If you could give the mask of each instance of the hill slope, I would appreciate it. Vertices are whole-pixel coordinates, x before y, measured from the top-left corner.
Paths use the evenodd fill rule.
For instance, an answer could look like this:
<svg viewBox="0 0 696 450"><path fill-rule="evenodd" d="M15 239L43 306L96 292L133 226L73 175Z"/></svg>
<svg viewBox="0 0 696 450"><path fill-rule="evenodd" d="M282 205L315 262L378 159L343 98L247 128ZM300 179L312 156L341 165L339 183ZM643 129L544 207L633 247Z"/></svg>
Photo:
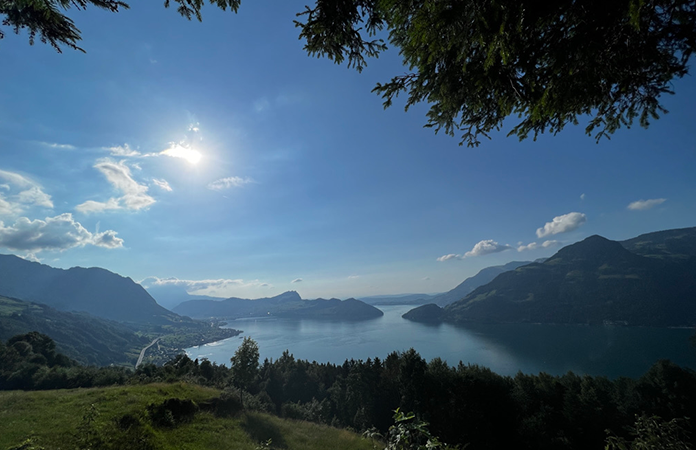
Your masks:
<svg viewBox="0 0 696 450"><path fill-rule="evenodd" d="M85 268L75 267L67 270L59 269L20 258L13 255L0 255L0 295L48 305L58 310L87 312L98 317L125 322L161 324L181 320L157 303L141 286L130 279L100 268Z"/></svg>
<svg viewBox="0 0 696 450"><path fill-rule="evenodd" d="M289 450L321 450L329 448L339 450L373 450L373 441L361 437L355 433L312 423L286 420L260 413L243 413L228 418L205 411L205 405L221 395L221 391L187 384L153 384L147 385L73 390L25 392L21 391L0 392L0 449L14 448L30 438L35 447L21 447L54 450L61 448L84 448L144 450L195 449L208 450L224 449L253 450L266 447L259 445L271 439L273 448ZM182 405L192 405L196 412L177 421L176 416L173 426L158 426L153 423L147 405L162 405L171 398L183 400Z"/></svg>
<svg viewBox="0 0 696 450"><path fill-rule="evenodd" d="M446 306L442 312L442 320L450 322L510 322L602 324L608 322L652 326L696 326L696 254L692 245L696 229L686 229L652 233L619 243L599 236L592 236L578 243L565 247L543 263L533 263L499 275L491 282L476 289L462 300ZM408 315L413 321L433 317L432 308L428 310L414 310Z"/></svg>
<svg viewBox="0 0 696 450"><path fill-rule="evenodd" d="M112 364L132 366L136 362L139 352L149 342L148 338L136 335L133 331L119 323L105 320L83 313L72 313L59 311L46 305L26 302L0 296L0 340L4 341L15 335L35 331L48 335L56 342L58 350L81 364L103 366Z"/></svg>
<svg viewBox="0 0 696 450"><path fill-rule="evenodd" d="M514 261L504 265L487 267L481 270L475 275L468 278L451 290L445 293L436 296L428 300L428 303L432 303L442 307L460 300L464 298L471 292L478 287L487 284L500 274L531 263L531 261Z"/></svg>

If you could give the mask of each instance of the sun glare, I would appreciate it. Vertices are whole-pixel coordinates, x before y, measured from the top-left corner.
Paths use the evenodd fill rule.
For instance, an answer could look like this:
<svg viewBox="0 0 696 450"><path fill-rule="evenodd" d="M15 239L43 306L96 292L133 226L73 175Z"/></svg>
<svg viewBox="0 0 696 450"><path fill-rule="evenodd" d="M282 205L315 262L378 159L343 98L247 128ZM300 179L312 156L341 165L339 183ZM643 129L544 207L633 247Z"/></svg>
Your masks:
<svg viewBox="0 0 696 450"><path fill-rule="evenodd" d="M180 158L184 159L190 163L195 165L201 160L202 154L196 150L179 145L175 145L170 148L160 153L172 157Z"/></svg>

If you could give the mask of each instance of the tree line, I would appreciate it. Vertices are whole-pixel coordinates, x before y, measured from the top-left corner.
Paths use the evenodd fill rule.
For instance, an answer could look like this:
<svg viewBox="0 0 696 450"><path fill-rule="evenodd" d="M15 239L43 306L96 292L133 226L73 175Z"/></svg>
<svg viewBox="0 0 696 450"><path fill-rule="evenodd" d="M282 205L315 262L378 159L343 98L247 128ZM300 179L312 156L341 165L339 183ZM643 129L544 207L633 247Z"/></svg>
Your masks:
<svg viewBox="0 0 696 450"><path fill-rule="evenodd" d="M512 447L526 449L572 449L603 448L609 429L616 440L628 438L637 417L660 417L665 420L682 420L683 428L693 434L696 424L696 372L667 361L659 361L638 379L578 375L571 372L561 376L519 373L514 377L498 375L485 367L461 364L452 367L437 357L427 362L414 350L390 353L385 359L347 360L342 364L319 363L296 359L287 351L277 360L266 360L259 364L256 343L247 338L232 359L232 367L180 355L161 366L144 365L133 371L121 368L82 366L55 352L55 344L46 336L30 332L0 344L0 389L51 389L159 382L182 381L226 389L243 389L245 407L273 413L286 418L310 421L385 435L392 424L395 409L412 412L418 420L429 423L431 433L449 444L468 444L474 449L494 449Z"/></svg>

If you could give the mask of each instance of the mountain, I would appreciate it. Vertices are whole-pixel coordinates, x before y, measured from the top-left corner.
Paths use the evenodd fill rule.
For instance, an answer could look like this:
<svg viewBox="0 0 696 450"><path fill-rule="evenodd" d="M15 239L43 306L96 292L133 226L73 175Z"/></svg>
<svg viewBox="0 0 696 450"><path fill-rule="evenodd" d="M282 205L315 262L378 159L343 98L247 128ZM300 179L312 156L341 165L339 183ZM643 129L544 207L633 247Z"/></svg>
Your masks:
<svg viewBox="0 0 696 450"><path fill-rule="evenodd" d="M154 285L145 288L148 293L155 299L158 304L170 310L172 310L181 303L192 300L211 300L215 301L224 300L224 298L213 297L202 295L190 295L183 286L169 285L164 285Z"/></svg>
<svg viewBox="0 0 696 450"><path fill-rule="evenodd" d="M421 304L431 302L434 296L431 294L398 294L394 295L372 296L359 298L360 301L372 305L400 305Z"/></svg>
<svg viewBox="0 0 696 450"><path fill-rule="evenodd" d="M442 307L462 299L475 289L480 286L487 284L500 274L531 263L531 261L513 261L504 265L487 267L481 270L475 275L468 278L451 290L445 293L436 296L430 299L427 303L432 303Z"/></svg>
<svg viewBox="0 0 696 450"><path fill-rule="evenodd" d="M613 241L596 235L561 249L545 262L529 264L499 275L489 283L476 289L461 300L445 307L441 313L443 321L456 323L467 322L507 323L512 322L591 324L614 323L649 326L695 326L696 320L696 228L651 233L621 242ZM413 320L424 320L434 317L433 309L416 308L407 314Z"/></svg>
<svg viewBox="0 0 696 450"><path fill-rule="evenodd" d="M36 331L48 335L56 342L58 350L81 364L103 366L112 364L132 366L137 360L140 350L152 340L138 335L123 324L98 318L84 313L63 312L42 304L32 303L0 296L0 341L5 341L15 335Z"/></svg>
<svg viewBox="0 0 696 450"><path fill-rule="evenodd" d="M343 301L336 299L303 300L296 291L289 291L274 297L253 300L249 299L231 298L219 301L207 300L194 300L185 302L174 308L175 313L195 318L235 318L271 315L281 317L350 320L362 320L382 316L382 311L356 299L350 299Z"/></svg>
<svg viewBox="0 0 696 450"><path fill-rule="evenodd" d="M126 322L162 324L181 320L177 316L159 305L141 286L130 279L101 268L87 268L75 267L66 270L54 268L43 264L28 261L13 255L0 255L0 295L48 305L61 311L80 311L111 320Z"/></svg>

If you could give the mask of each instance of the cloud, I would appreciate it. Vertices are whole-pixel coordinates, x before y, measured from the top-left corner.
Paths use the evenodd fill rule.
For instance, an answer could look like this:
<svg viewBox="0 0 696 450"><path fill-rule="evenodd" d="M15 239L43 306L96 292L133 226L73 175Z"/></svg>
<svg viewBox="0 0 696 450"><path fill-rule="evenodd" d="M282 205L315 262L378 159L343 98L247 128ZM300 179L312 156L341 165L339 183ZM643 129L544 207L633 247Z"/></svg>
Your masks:
<svg viewBox="0 0 696 450"><path fill-rule="evenodd" d="M213 190L219 190L228 189L232 187L240 187L246 184L255 182L250 178L245 178L234 176L220 179L215 181L208 184L208 189Z"/></svg>
<svg viewBox="0 0 696 450"><path fill-rule="evenodd" d="M89 200L75 207L76 211L83 213L95 213L102 212L108 210L116 210L121 208L117 199L112 198L105 202L100 202Z"/></svg>
<svg viewBox="0 0 696 450"><path fill-rule="evenodd" d="M303 282L303 279L301 278L297 278L293 280L292 279L291 283L298 283Z"/></svg>
<svg viewBox="0 0 696 450"><path fill-rule="evenodd" d="M536 242L532 242L532 243L525 245L520 245L517 247L517 251L520 252L537 249L538 248L538 244Z"/></svg>
<svg viewBox="0 0 696 450"><path fill-rule="evenodd" d="M542 245L543 248L547 248L561 245L561 242L560 242L556 240L547 240L543 242Z"/></svg>
<svg viewBox="0 0 696 450"><path fill-rule="evenodd" d="M448 254L437 258L437 261L442 262L447 261L453 259L463 259L463 256L458 254Z"/></svg>
<svg viewBox="0 0 696 450"><path fill-rule="evenodd" d="M86 245L91 245L108 248L122 247L123 240L117 237L115 231L110 230L100 233L92 234L79 223L75 221L70 213L66 213L53 217L48 217L43 220L34 220L24 217L17 219L13 225L6 226L0 221L0 246L13 250L20 251L37 252L46 250L61 251L76 247L82 247Z"/></svg>
<svg viewBox="0 0 696 450"><path fill-rule="evenodd" d="M627 207L630 210L648 210L663 203L668 199L662 198L657 199L641 200L630 203Z"/></svg>
<svg viewBox="0 0 696 450"><path fill-rule="evenodd" d="M168 278L149 277L138 282L146 288L154 286L162 286L171 285L184 287L188 293L197 292L202 295L202 291L212 294L228 288L263 287L273 287L270 284L256 280L246 281L242 279L213 279L193 280L179 279L174 277Z"/></svg>
<svg viewBox="0 0 696 450"><path fill-rule="evenodd" d="M573 212L560 216L554 217L552 221L545 224L544 227L537 229L536 233L538 238L542 238L548 236L573 231L586 222L586 215L578 212Z"/></svg>
<svg viewBox="0 0 696 450"><path fill-rule="evenodd" d="M351 275L346 278L350 279L356 279L360 278L360 275Z"/></svg>
<svg viewBox="0 0 696 450"><path fill-rule="evenodd" d="M7 215L17 214L21 213L25 206L38 206L48 208L53 208L53 203L50 196L44 192L39 184L17 173L0 170L0 179L7 182L0 185L3 190L9 192L8 197L0 193L0 214Z"/></svg>
<svg viewBox="0 0 696 450"><path fill-rule="evenodd" d="M430 280L430 277L427 276L425 277L421 280L426 281Z"/></svg>
<svg viewBox="0 0 696 450"><path fill-rule="evenodd" d="M78 212L85 213L101 212L107 210L127 209L136 211L147 208L155 202L154 198L147 194L148 187L140 184L133 179L129 168L123 161L115 162L109 159L105 159L97 162L94 167L101 172L117 191L123 194L120 198L111 198L105 202L100 202L89 200L75 207Z"/></svg>
<svg viewBox="0 0 696 450"><path fill-rule="evenodd" d="M167 191L171 192L172 190L171 186L169 184L166 180L162 179L153 179L153 183L160 188L166 191Z"/></svg>
<svg viewBox="0 0 696 450"><path fill-rule="evenodd" d="M585 200L585 196L586 197L585 193L584 193L580 195L580 198L581 200Z"/></svg>
<svg viewBox="0 0 696 450"><path fill-rule="evenodd" d="M52 148L56 149L67 150L73 150L78 148L74 146L69 144L63 144L44 142L39 142L39 144Z"/></svg>
<svg viewBox="0 0 696 450"><path fill-rule="evenodd" d="M53 203L51 199L51 196L45 193L37 186L34 186L27 190L22 191L17 194L17 198L20 203L27 204L32 204L37 206L41 206L49 208L53 208Z"/></svg>
<svg viewBox="0 0 696 450"><path fill-rule="evenodd" d="M134 150L130 148L129 144L126 143L122 146L104 147L104 149L109 151L113 156L126 157L132 157L143 156L139 151Z"/></svg>
<svg viewBox="0 0 696 450"><path fill-rule="evenodd" d="M471 257L475 257L495 253L506 251L512 249L512 247L506 244L500 244L493 240L483 240L474 245L471 251L466 252L464 255L456 254L447 254L436 259L441 262L453 259L457 259L459 260Z"/></svg>

